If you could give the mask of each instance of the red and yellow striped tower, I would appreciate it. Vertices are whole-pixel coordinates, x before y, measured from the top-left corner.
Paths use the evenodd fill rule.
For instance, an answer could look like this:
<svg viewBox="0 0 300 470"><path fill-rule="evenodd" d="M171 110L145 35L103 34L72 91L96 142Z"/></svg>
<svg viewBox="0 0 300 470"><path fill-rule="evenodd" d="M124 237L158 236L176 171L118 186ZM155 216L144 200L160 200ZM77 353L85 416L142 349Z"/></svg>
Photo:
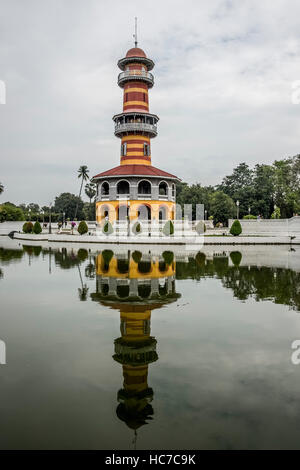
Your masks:
<svg viewBox="0 0 300 470"><path fill-rule="evenodd" d="M151 160L151 139L157 136L157 124L159 119L157 115L150 113L149 108L149 90L154 86L154 77L151 71L154 67L154 63L137 44L137 39L135 34L135 47L128 50L125 56L117 62L121 72L118 77L118 84L123 90L123 111L113 117L115 125L115 135L121 139L120 165L116 167L98 174L91 180L97 184L96 211L96 219L99 224L107 216L112 223L128 216L131 221L139 218L149 220L169 220L175 218L176 188L175 184L178 179L175 175L159 169L153 166ZM141 205L148 210L140 211Z"/></svg>
<svg viewBox="0 0 300 470"><path fill-rule="evenodd" d="M157 125L158 117L149 113L149 98L148 89L153 87L154 79L152 73L148 72L154 67L153 61L147 58L143 50L136 47L127 52L126 57L120 60L118 64L122 72L119 76L118 85L124 89L123 98L123 113L113 117L116 123L120 123L121 129L118 129L116 135L121 136L121 164L144 164L151 165L150 138L157 136L153 126ZM126 130L126 125L129 121L130 124L136 124L136 126L129 126L129 130ZM124 125L122 130L122 120ZM149 126L143 126L144 123ZM144 127L148 127L148 130Z"/></svg>

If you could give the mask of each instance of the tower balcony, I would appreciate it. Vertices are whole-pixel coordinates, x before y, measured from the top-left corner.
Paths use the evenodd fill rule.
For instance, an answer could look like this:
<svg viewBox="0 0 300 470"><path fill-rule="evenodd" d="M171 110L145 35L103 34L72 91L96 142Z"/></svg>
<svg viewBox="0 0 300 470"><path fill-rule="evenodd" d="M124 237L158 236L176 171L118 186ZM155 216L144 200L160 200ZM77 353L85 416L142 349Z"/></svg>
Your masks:
<svg viewBox="0 0 300 470"><path fill-rule="evenodd" d="M159 118L155 115L148 113L141 113L127 112L129 113L124 113L114 116L113 119L115 123L115 135L121 138L124 135L135 133L148 135L151 138L156 137L157 133L157 123Z"/></svg>
<svg viewBox="0 0 300 470"><path fill-rule="evenodd" d="M130 70L122 72L121 72L118 77L118 84L120 87L124 87L125 83L129 82L130 81L142 81L146 83L147 83L148 87L152 88L154 84L154 77L152 73L142 70Z"/></svg>
<svg viewBox="0 0 300 470"><path fill-rule="evenodd" d="M122 124L116 123L115 128L115 134L116 136L120 137L125 134L137 132L140 133L144 133L151 136L151 137L155 137L157 134L157 128L156 124L138 123L128 123Z"/></svg>

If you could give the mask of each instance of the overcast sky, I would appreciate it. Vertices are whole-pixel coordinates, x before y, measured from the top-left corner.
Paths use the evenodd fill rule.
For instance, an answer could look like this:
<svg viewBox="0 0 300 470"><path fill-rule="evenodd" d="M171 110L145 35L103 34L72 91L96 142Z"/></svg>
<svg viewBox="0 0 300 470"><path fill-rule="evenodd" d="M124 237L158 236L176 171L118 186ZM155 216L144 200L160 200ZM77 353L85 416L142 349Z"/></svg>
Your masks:
<svg viewBox="0 0 300 470"><path fill-rule="evenodd" d="M300 106L292 103L292 83L300 79L300 35L299 30L300 0L184 0L121 1L116 0L0 0L0 79L6 83L6 105L0 104L1 137L0 142L1 167L0 180L6 187L0 201L47 204L63 191L78 193L77 168L85 163L93 175L119 164L120 140L114 137L112 116L122 110L122 91L117 85L117 62L133 44L134 16L138 17L138 44L154 62L155 87L150 91L150 111L160 116L158 137L152 140L152 164L175 174L185 181L215 185L239 163L244 161L253 166L257 163L268 163L300 152Z"/></svg>

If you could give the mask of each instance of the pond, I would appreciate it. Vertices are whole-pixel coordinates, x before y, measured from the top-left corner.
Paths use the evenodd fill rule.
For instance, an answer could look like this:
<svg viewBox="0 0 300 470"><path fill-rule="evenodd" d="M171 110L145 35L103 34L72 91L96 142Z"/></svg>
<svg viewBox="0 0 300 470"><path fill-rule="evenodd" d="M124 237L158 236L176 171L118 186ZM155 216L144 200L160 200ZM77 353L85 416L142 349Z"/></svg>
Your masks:
<svg viewBox="0 0 300 470"><path fill-rule="evenodd" d="M292 362L292 343L300 337L300 249L283 246L205 247L200 253L190 253L179 247L173 252L158 247L130 249L72 245L34 246L0 237L0 285L1 293L0 338L6 344L6 364L0 365L0 412L1 422L0 449L231 449L300 448L298 433L300 425L300 365Z"/></svg>

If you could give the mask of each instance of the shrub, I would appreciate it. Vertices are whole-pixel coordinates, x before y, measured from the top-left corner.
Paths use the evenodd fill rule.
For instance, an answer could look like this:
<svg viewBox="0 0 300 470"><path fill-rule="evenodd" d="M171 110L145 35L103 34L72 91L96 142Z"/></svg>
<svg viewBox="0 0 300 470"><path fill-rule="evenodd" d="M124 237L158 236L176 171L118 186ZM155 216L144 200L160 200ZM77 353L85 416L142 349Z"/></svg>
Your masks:
<svg viewBox="0 0 300 470"><path fill-rule="evenodd" d="M206 226L204 222L203 221L199 221L201 222L198 222L195 228L195 229L198 234L199 235L206 232Z"/></svg>
<svg viewBox="0 0 300 470"><path fill-rule="evenodd" d="M195 258L197 265L200 266L205 265L206 255L204 253L200 252L198 252Z"/></svg>
<svg viewBox="0 0 300 470"><path fill-rule="evenodd" d="M104 250L102 253L102 257L104 261L107 265L109 264L112 258L114 253L113 252L112 250Z"/></svg>
<svg viewBox="0 0 300 470"><path fill-rule="evenodd" d="M139 251L134 251L132 254L132 258L134 261L134 262L138 264L141 261L142 257L142 253Z"/></svg>
<svg viewBox="0 0 300 470"><path fill-rule="evenodd" d="M33 229L33 225L32 222L25 222L23 225L23 232L26 233L32 233Z"/></svg>
<svg viewBox="0 0 300 470"><path fill-rule="evenodd" d="M242 218L248 220L253 219L257 219L257 216L255 216L251 214L247 215L246 215Z"/></svg>
<svg viewBox="0 0 300 470"><path fill-rule="evenodd" d="M172 221L170 220L166 222L163 228L163 234L167 236L173 235L174 233L174 225Z"/></svg>
<svg viewBox="0 0 300 470"><path fill-rule="evenodd" d="M82 220L79 224L77 230L78 231L80 235L82 235L88 232L88 227L85 221Z"/></svg>
<svg viewBox="0 0 300 470"><path fill-rule="evenodd" d="M42 231L41 225L40 225L39 221L36 221L34 225L33 226L33 233L38 234L40 234Z"/></svg>
<svg viewBox="0 0 300 470"><path fill-rule="evenodd" d="M132 230L134 234L138 234L142 232L141 224L138 222L136 222L133 227Z"/></svg>
<svg viewBox="0 0 300 470"><path fill-rule="evenodd" d="M271 215L271 219L280 219L281 215L281 212L279 207L276 207Z"/></svg>
<svg viewBox="0 0 300 470"><path fill-rule="evenodd" d="M242 254L238 251L233 251L235 252L231 252L230 255L231 260L234 265L235 266L239 266L240 263L242 259Z"/></svg>
<svg viewBox="0 0 300 470"><path fill-rule="evenodd" d="M80 248L77 253L77 255L78 259L82 262L86 260L88 257L88 251L86 249Z"/></svg>
<svg viewBox="0 0 300 470"><path fill-rule="evenodd" d="M234 236L237 236L241 234L242 232L242 228L240 223L239 220L235 220L232 225L230 229L230 234Z"/></svg>
<svg viewBox="0 0 300 470"><path fill-rule="evenodd" d="M37 256L37 258L40 254L42 250L42 247L40 246L34 246L33 248L33 252L34 256Z"/></svg>
<svg viewBox="0 0 300 470"><path fill-rule="evenodd" d="M174 255L173 252L169 251L164 251L162 255L164 260L167 265L171 265L174 259Z"/></svg>
<svg viewBox="0 0 300 470"><path fill-rule="evenodd" d="M109 235L113 233L113 229L112 224L108 221L106 221L103 227L102 232L106 235L108 236Z"/></svg>

